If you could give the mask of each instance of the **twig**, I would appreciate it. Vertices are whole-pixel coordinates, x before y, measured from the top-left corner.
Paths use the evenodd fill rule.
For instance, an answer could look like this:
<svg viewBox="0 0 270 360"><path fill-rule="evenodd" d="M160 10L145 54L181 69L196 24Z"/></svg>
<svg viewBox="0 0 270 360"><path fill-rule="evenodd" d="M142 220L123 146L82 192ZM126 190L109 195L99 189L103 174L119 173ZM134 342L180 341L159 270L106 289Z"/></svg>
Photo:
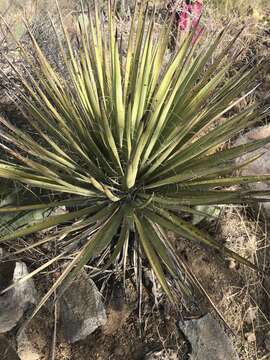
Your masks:
<svg viewBox="0 0 270 360"><path fill-rule="evenodd" d="M55 299L54 306L54 329L53 333L52 348L52 354L51 359L54 360L55 360L56 356L56 350L57 332L57 328L58 312L59 308L58 304L59 304L57 300L56 302L56 292L54 295L54 301Z"/></svg>

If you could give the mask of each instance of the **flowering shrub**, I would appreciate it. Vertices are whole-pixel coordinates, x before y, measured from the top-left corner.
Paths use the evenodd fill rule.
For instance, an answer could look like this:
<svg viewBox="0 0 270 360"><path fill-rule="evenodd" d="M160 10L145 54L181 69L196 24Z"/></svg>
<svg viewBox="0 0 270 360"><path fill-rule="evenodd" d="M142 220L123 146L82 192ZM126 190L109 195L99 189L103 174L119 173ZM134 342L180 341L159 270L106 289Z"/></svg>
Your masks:
<svg viewBox="0 0 270 360"><path fill-rule="evenodd" d="M200 20L203 10L203 0L182 0L180 1L173 1L171 5L172 10L176 12L176 19L177 25L181 31L188 31L192 28L194 29L195 33L193 41L196 41L198 37L201 33L203 29L200 25Z"/></svg>

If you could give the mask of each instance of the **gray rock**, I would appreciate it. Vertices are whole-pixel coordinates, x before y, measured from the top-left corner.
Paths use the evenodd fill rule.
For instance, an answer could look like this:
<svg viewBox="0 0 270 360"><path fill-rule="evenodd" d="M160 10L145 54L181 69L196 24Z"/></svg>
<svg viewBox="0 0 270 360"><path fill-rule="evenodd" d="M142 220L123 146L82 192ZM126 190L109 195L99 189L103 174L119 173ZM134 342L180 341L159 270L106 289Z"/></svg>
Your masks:
<svg viewBox="0 0 270 360"><path fill-rule="evenodd" d="M19 321L22 317L24 313L30 305L36 303L36 291L32 278L18 284L13 288L9 290L0 297L0 333L4 333L11 330ZM25 264L21 262L15 262L11 261L9 262L4 262L0 264L0 273L1 275L0 280L1 290L2 290L11 284L17 281L29 273Z"/></svg>
<svg viewBox="0 0 270 360"><path fill-rule="evenodd" d="M207 315L199 319L195 319L178 323L182 331L191 345L192 351L190 356L190 360L240 360L234 349L232 344L230 340L223 330L218 322L211 314L207 314Z"/></svg>
<svg viewBox="0 0 270 360"><path fill-rule="evenodd" d="M245 161L251 157L258 155L262 155L260 157L245 167L241 171L242 175L246 176L251 175L270 174L270 142L269 144L253 152L244 155L238 159L237 158L237 163ZM236 141L235 145L239 145L256 140L262 139L270 135L270 125L263 126L253 129L242 136ZM249 187L254 190L270 190L270 182L261 182L249 184ZM267 215L270 216L270 202L267 202L262 204Z"/></svg>
<svg viewBox="0 0 270 360"><path fill-rule="evenodd" d="M0 359L3 360L20 360L20 359L16 352L13 348L9 342L4 336L0 336Z"/></svg>
<svg viewBox="0 0 270 360"><path fill-rule="evenodd" d="M100 326L105 325L107 318L104 306L101 300L101 296L94 282L89 278L84 271L80 275L64 293L60 298L60 318L62 325L64 335L67 341L71 343L81 340L85 338L96 330Z"/></svg>

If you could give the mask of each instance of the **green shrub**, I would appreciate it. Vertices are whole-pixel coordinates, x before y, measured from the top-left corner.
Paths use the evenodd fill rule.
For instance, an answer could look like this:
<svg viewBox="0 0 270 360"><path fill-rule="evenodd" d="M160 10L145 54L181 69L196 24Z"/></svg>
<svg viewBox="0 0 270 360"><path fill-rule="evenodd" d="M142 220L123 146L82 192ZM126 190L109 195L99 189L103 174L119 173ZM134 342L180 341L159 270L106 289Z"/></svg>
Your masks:
<svg viewBox="0 0 270 360"><path fill-rule="evenodd" d="M155 13L147 14L146 5L137 7L131 23L127 48L123 50L117 20L112 9L108 8L108 21L102 20L98 9L92 14L81 16L78 25L77 42L73 44L64 25L60 12L64 41L59 40L66 69L66 77L61 76L49 64L29 29L29 35L32 40L34 57L21 49L22 56L33 69L23 77L18 71L23 87L20 97L20 106L29 124L28 134L1 118L1 146L10 157L0 162L0 177L26 185L38 200L0 208L1 213L18 213L40 209L53 209L64 205L68 209L65 214L53 215L3 236L1 242L11 241L45 229L55 229L44 239L29 246L32 248L48 241L60 242L62 251L57 256L32 273L36 273L64 257L73 254L73 258L37 307L36 312L59 286L70 283L86 263L100 258L100 272L116 264L125 271L130 252L146 259L171 301L176 302L180 294L190 294L190 285L195 282L192 272L176 253L166 231L170 230L191 241L197 241L255 269L254 265L191 224L180 214L203 215L195 209L196 205L228 204L257 201L265 193L230 187L262 180L269 180L269 176L232 176L234 172L246 164L235 165L234 160L242 154L253 151L268 142L269 138L231 148L219 147L241 131L263 118L266 114L252 105L237 113L232 112L233 107L252 92L249 85L259 71L259 67L248 72L244 69L228 79L228 74L233 63L226 56L236 39L213 61L213 55L222 40L223 31L206 47L201 48L192 40L193 32L187 35L173 55L166 61L170 26L167 22L157 31L155 24ZM227 113L226 121L218 121Z"/></svg>

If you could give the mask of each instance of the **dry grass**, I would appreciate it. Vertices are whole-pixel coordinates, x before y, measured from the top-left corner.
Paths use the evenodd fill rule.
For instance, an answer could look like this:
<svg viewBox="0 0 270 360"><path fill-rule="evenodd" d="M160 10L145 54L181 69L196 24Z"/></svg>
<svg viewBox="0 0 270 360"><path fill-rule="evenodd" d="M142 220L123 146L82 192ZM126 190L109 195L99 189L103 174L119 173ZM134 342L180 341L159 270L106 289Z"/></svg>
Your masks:
<svg viewBox="0 0 270 360"><path fill-rule="evenodd" d="M219 306L228 322L237 336L234 339L235 345L242 360L260 360L270 355L265 348L265 335L270 329L268 306L270 299L264 288L264 282L261 276L247 268L241 267L237 270L237 264L230 262L229 267L237 271L240 277L238 284L234 284L229 281L223 293ZM265 222L260 220L260 217L250 213L244 208L228 208L220 220L221 237L226 241L226 245L233 250L259 264L265 270L269 270L269 240L266 227Z"/></svg>

